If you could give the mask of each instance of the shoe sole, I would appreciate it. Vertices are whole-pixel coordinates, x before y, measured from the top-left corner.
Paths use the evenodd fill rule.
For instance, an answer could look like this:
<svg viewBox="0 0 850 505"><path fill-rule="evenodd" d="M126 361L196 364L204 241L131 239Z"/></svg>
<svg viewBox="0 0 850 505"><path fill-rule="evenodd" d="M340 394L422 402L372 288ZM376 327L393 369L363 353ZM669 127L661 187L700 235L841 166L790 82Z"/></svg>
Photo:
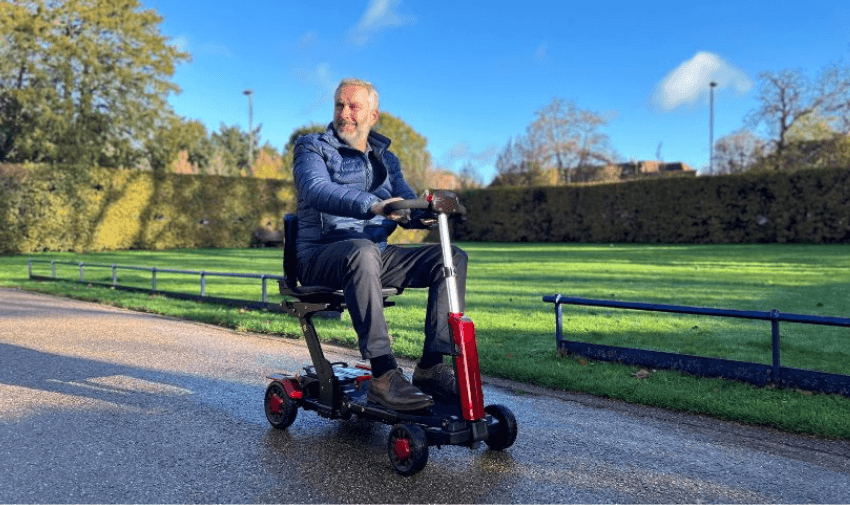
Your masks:
<svg viewBox="0 0 850 505"><path fill-rule="evenodd" d="M433 397L437 397L447 399L453 399L459 397L459 392L449 392L437 387L428 384L418 383L413 383L414 386L418 388L427 393Z"/></svg>

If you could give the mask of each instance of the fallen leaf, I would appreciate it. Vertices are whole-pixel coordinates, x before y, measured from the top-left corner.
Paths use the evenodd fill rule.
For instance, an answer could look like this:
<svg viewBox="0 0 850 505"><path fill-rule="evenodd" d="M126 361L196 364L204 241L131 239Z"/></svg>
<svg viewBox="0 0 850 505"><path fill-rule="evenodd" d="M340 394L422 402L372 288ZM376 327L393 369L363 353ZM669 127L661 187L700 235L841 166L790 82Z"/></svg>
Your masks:
<svg viewBox="0 0 850 505"><path fill-rule="evenodd" d="M652 375L652 372L646 369L640 369L640 370L632 374L633 376L639 380L641 380L647 378Z"/></svg>

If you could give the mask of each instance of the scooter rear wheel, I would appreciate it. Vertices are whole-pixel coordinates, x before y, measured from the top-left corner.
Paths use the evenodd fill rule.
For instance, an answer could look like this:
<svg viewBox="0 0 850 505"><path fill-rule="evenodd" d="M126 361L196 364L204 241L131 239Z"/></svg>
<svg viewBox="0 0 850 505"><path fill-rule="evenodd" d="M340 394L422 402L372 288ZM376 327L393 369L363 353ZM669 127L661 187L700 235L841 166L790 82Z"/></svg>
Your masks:
<svg viewBox="0 0 850 505"><path fill-rule="evenodd" d="M397 424L391 429L387 444L390 461L396 472L404 476L410 476L422 470L427 463L429 456L427 437L423 428L414 424Z"/></svg>
<svg viewBox="0 0 850 505"><path fill-rule="evenodd" d="M288 427L295 421L298 411L298 406L286 393L282 384L277 381L272 381L266 389L264 400L264 405L266 416L270 424L275 428L280 429L284 429Z"/></svg>

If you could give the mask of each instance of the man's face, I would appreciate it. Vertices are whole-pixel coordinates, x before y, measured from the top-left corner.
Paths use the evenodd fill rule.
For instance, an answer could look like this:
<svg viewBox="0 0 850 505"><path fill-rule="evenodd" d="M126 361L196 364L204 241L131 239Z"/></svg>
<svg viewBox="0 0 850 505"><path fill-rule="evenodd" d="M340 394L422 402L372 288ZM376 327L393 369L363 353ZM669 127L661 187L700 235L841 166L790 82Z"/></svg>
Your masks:
<svg viewBox="0 0 850 505"><path fill-rule="evenodd" d="M339 137L353 147L365 149L365 143L371 129L378 117L378 111L373 109L373 105L368 98L368 92L365 88L357 86L345 86L339 90L335 100L335 108L333 124Z"/></svg>

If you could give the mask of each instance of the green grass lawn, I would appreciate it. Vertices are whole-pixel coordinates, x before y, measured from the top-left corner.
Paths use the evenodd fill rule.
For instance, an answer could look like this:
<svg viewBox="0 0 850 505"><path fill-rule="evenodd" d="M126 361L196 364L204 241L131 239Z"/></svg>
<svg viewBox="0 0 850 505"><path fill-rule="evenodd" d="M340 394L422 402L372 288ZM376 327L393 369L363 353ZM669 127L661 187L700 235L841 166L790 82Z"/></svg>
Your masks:
<svg viewBox="0 0 850 505"><path fill-rule="evenodd" d="M850 245L718 245L696 246L660 245L503 244L460 243L470 256L466 314L474 319L483 373L565 390L581 391L613 398L827 437L850 438L850 399L840 396L766 388L660 370L643 379L635 378L636 367L557 356L553 304L542 302L542 296L560 293L566 296L766 311L846 317L850 311L846 290L850 282ZM242 310L67 283L35 283L26 278L27 257L206 271L281 274L280 250L272 249L216 250L134 251L84 254L54 253L0 258L0 285L17 286L214 323L242 330L292 336L301 334L296 319L272 313ZM767 322L629 311L616 309L564 306L565 339L766 363L771 363L770 326ZM784 365L850 375L850 329L782 323L781 358ZM386 313L397 353L415 358L420 352L426 292L408 289ZM207 295L260 300L260 281L207 277ZM347 321L318 320L319 334L329 340L353 347L357 338ZM158 273L158 289L199 293L199 278ZM151 287L150 273L119 270L121 284ZM86 268L86 280L109 283L111 269ZM58 277L77 280L79 267L58 266ZM34 273L49 276L50 266L36 263ZM279 300L275 282L269 281L270 302Z"/></svg>

